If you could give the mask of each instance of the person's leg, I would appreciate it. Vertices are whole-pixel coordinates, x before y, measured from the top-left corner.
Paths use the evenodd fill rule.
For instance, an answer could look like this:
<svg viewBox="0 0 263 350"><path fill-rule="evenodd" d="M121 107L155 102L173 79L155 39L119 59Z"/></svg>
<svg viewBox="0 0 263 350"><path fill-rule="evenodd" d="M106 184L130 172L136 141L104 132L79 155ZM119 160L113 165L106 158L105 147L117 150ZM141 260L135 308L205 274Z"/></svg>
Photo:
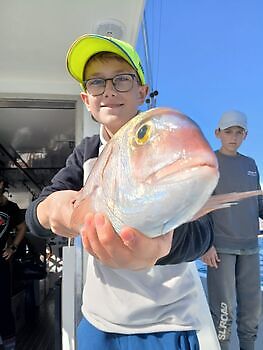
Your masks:
<svg viewBox="0 0 263 350"><path fill-rule="evenodd" d="M260 281L259 258L259 254L254 254L252 255L240 255L237 259L236 277L237 299L237 331L240 343L240 348L243 350L254 350L254 344L257 336L258 326L260 321L261 305L261 292Z"/></svg>
<svg viewBox="0 0 263 350"><path fill-rule="evenodd" d="M78 328L77 337L77 350L99 350L103 349L112 350L165 350L169 349L178 350L200 350L197 336L195 331L179 332L164 332L141 334L133 334L129 335L109 333L101 331L93 326L84 318L83 318Z"/></svg>
<svg viewBox="0 0 263 350"><path fill-rule="evenodd" d="M219 254L220 261L217 269L208 267L207 272L207 277L208 299L209 305L219 342L222 350L228 350L230 341L232 323L235 297L235 272L236 256L229 254Z"/></svg>

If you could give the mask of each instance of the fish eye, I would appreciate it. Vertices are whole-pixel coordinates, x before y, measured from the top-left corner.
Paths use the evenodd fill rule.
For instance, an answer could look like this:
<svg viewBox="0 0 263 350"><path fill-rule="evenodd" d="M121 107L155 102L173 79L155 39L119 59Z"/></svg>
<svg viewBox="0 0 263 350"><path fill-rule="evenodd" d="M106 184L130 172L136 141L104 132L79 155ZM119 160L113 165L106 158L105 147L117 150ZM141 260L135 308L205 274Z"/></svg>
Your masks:
<svg viewBox="0 0 263 350"><path fill-rule="evenodd" d="M150 137L152 132L152 128L150 124L143 124L138 130L135 137L137 144L141 144L140 145L144 144L148 141Z"/></svg>

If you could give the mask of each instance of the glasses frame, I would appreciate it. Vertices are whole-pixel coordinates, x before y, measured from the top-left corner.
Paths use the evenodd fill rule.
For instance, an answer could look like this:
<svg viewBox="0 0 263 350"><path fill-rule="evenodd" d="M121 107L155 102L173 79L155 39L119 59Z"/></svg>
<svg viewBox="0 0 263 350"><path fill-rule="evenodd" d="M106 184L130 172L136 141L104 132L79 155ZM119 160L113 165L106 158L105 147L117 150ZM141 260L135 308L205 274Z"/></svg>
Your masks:
<svg viewBox="0 0 263 350"><path fill-rule="evenodd" d="M132 73L120 73L122 74L118 74L111 78L105 78L107 79L101 78L94 78L88 79L83 81L83 85L85 88L86 92L95 97L95 96L99 96L105 93L106 85L107 81L111 81L112 83L113 88L118 92L124 93L125 92L129 92L133 87L133 83L135 79L138 83L138 80L136 74ZM120 76L128 76L132 77L131 86L128 90L121 90L117 89L113 80ZM101 93L97 94L90 93L88 90L87 85L88 82L93 80L97 80L99 79L103 81L104 81L103 91Z"/></svg>

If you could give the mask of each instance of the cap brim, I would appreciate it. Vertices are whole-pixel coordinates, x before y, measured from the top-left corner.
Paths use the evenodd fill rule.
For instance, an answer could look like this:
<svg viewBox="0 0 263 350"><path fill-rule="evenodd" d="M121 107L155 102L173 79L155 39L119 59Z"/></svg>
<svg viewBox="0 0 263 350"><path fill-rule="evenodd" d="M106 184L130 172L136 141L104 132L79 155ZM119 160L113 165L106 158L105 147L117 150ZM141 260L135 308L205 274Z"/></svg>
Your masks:
<svg viewBox="0 0 263 350"><path fill-rule="evenodd" d="M100 52L111 52L116 54L121 57L131 65L135 70L137 72L143 85L145 83L144 76L137 68L127 52L116 42L109 38L97 35L90 35L84 35L78 38L72 45L69 50L67 54L66 60L67 68L69 72L78 82L83 83L83 74L85 66L89 59L96 54Z"/></svg>
<svg viewBox="0 0 263 350"><path fill-rule="evenodd" d="M241 123L237 122L228 122L230 123L225 123L221 125L218 126L218 128L224 130L228 128L236 126L239 127L243 128L246 132L247 131L247 127Z"/></svg>

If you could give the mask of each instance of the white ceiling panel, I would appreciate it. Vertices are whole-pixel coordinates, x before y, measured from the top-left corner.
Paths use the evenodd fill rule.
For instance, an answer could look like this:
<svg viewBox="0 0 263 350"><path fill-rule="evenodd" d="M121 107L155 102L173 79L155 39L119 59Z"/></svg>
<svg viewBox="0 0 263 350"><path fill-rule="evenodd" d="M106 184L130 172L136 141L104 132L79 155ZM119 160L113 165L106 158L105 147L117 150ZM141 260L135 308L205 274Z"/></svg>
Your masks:
<svg viewBox="0 0 263 350"><path fill-rule="evenodd" d="M75 94L80 91L68 74L65 67L65 58L67 50L73 41L79 36L86 33L95 33L101 28L105 28L105 23L111 23L110 28L114 29L116 25L121 27L122 38L132 44L136 42L144 7L145 0L47 0L43 1L35 0L22 1L18 0L0 0L0 93L35 93L62 94Z"/></svg>

